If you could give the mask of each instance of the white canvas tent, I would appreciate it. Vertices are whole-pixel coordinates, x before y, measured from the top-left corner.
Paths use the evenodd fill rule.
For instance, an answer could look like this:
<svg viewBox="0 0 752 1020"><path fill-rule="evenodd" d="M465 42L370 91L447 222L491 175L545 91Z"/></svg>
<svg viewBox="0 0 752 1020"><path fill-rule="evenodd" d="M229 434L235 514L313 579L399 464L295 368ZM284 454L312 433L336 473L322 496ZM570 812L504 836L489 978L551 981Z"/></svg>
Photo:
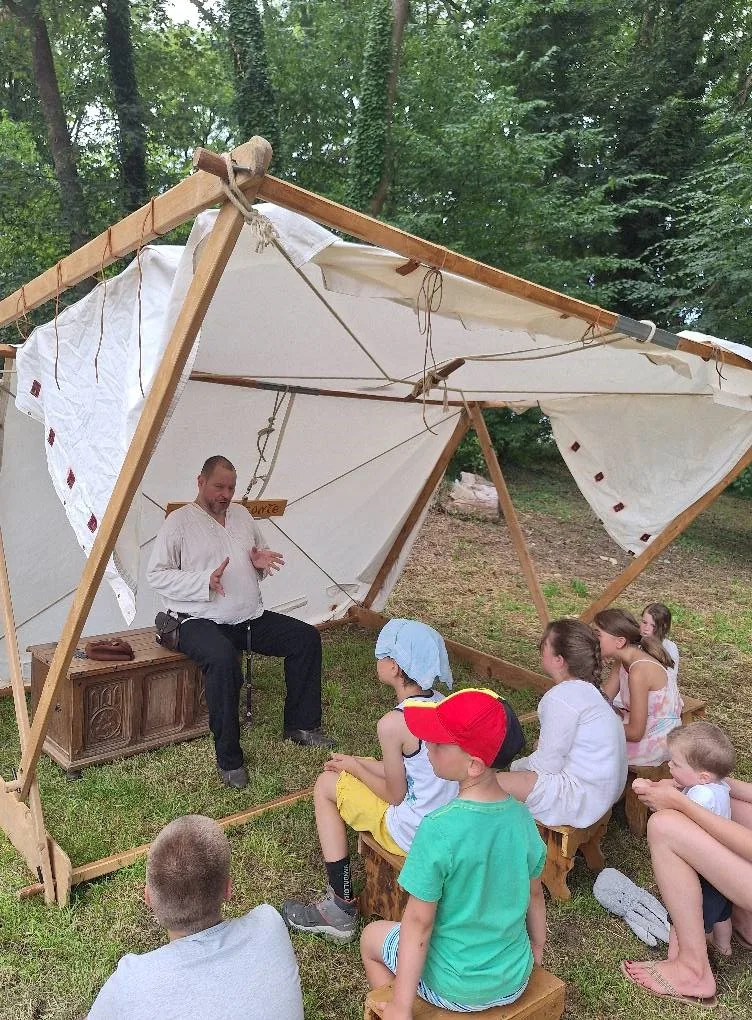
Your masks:
<svg viewBox="0 0 752 1020"><path fill-rule="evenodd" d="M156 606L143 576L151 545L169 502L193 499L197 471L205 457L221 451L238 466L239 495L288 500L284 515L263 524L269 543L286 554L286 569L265 583L264 604L318 624L351 616L371 624L397 580L450 455L471 423L477 429L540 618L547 608L479 411L484 406L540 407L551 419L557 445L587 500L613 538L636 558L590 611L607 602L752 459L752 368L747 349L691 334L681 338L518 280L259 173L240 185L247 196L269 197L257 213L276 228L276 241L258 252L259 232L227 201L219 212L201 210L224 196L216 179L202 171L0 304L1 324L124 253L198 212L187 246L143 246L138 260L34 333L6 366L1 440L0 515L15 622L7 611L0 649L0 674L21 683L16 648L61 638L33 726L24 742L18 781L6 782L3 796L21 803L34 791L34 771L54 696L80 635L152 624ZM533 674L477 653L472 661L509 682L543 682ZM321 223L379 243L385 247L344 242Z"/></svg>

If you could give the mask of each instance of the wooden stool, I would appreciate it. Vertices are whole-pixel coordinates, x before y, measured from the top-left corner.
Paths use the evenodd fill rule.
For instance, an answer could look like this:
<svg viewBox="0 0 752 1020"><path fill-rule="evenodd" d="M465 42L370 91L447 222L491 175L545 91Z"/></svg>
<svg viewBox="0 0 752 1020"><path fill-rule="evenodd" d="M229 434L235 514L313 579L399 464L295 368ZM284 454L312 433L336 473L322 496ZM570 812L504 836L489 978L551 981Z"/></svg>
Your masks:
<svg viewBox="0 0 752 1020"><path fill-rule="evenodd" d="M629 829L635 836L645 836L650 809L643 803L639 799L632 788L633 779L642 778L657 781L671 777L667 762L657 766L629 766L624 796L625 815Z"/></svg>
<svg viewBox="0 0 752 1020"><path fill-rule="evenodd" d="M557 826L547 826L540 822L536 821L540 834L547 846L546 860L541 878L544 885L555 900L568 901L571 897L571 893L567 886L567 875L572 869L577 851L581 850L588 866L592 871L599 872L606 866L600 843L606 832L611 813L610 808L600 819L587 828L577 828L565 825Z"/></svg>
<svg viewBox="0 0 752 1020"><path fill-rule="evenodd" d="M358 841L358 851L362 858L365 876L365 884L360 894L359 905L361 916L365 919L375 916L390 921L400 922L409 894L398 885L397 879L406 858L387 852L370 833L361 832Z"/></svg>
<svg viewBox="0 0 752 1020"><path fill-rule="evenodd" d="M480 1020L558 1020L564 1011L566 985L557 977L536 965L524 994L515 1002L507 1006L496 1007L470 1014ZM392 1000L393 983L369 991L365 1005L364 1020L378 1020L382 1017L384 1006ZM412 1010L414 1020L447 1020L458 1017L458 1013L430 1005L420 998L416 998Z"/></svg>

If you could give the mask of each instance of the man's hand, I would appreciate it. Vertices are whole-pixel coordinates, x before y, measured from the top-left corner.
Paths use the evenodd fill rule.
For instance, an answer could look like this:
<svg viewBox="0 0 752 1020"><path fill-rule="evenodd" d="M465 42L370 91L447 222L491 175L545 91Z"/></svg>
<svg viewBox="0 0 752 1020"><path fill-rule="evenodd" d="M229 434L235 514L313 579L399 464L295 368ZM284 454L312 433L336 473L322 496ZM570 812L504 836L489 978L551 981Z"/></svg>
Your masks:
<svg viewBox="0 0 752 1020"><path fill-rule="evenodd" d="M223 573L229 562L229 557L226 557L223 561L210 576L209 581L209 585L210 591L213 591L222 596L225 594L221 580Z"/></svg>
<svg viewBox="0 0 752 1020"><path fill-rule="evenodd" d="M284 558L282 554L268 549L259 549L255 546L250 549L249 555L252 565L258 570L272 573L279 570L284 564Z"/></svg>

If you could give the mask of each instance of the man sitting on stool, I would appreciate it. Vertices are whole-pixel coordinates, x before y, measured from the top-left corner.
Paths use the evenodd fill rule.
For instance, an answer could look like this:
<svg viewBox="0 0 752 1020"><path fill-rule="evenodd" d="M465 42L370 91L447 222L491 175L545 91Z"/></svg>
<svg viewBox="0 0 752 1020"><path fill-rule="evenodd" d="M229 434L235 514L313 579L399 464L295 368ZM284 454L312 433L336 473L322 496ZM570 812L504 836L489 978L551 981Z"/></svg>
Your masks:
<svg viewBox="0 0 752 1020"><path fill-rule="evenodd" d="M263 609L259 580L285 564L282 555L269 549L248 510L232 503L237 479L235 468L227 458L217 455L206 460L198 477L197 499L169 514L156 537L147 575L150 585L162 596L168 611L182 619L178 649L199 664L204 673L210 727L214 738L218 769L225 785L243 789L248 779L240 743L239 696L243 681L237 651L255 651L261 654L283 656L287 691L284 709L284 737L306 746L333 746L321 730L321 641L318 631L310 624Z"/></svg>

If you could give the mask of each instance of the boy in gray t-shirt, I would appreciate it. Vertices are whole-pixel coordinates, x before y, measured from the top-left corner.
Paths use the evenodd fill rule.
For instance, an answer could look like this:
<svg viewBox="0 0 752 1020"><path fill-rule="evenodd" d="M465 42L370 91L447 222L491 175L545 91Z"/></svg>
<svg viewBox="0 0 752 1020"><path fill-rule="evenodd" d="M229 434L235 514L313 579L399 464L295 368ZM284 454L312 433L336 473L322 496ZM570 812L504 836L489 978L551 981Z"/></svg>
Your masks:
<svg viewBox="0 0 752 1020"><path fill-rule="evenodd" d="M169 935L170 943L144 955L128 954L121 959L114 974L105 983L88 1014L90 1020L191 1020L304 1020L298 966L284 922L274 908L264 903L240 918L222 921L222 906L231 893L229 840L217 823L202 815L180 817L164 828L153 843L148 854L145 900Z"/></svg>

